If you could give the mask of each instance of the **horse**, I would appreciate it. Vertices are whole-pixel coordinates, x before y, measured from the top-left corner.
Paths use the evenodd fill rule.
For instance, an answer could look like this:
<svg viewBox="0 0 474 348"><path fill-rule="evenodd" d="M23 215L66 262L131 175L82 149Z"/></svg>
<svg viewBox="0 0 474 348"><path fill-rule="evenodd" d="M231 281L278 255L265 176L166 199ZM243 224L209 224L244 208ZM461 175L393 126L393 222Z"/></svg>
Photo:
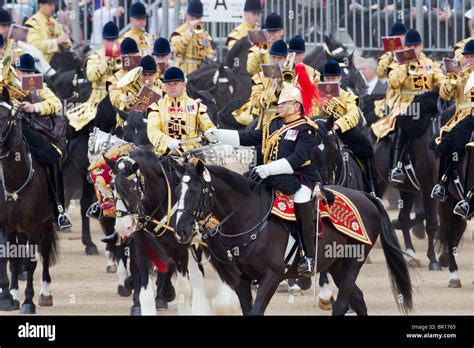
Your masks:
<svg viewBox="0 0 474 348"><path fill-rule="evenodd" d="M289 232L296 224L283 221L270 214L273 198L271 190L223 167L205 165L200 160L194 165L187 165L178 190L179 200L176 231L180 243L189 244L196 235L195 223L212 215L220 222L216 227L204 233L203 237L208 246L211 257L210 261L220 276L237 294L244 315L263 315L269 302L281 281L286 278L298 278L295 264L285 273L284 256L289 236ZM412 287L408 268L388 216L379 200L365 193L341 187L327 187L345 195L357 207L368 232L371 242L375 243L377 236L380 235L392 282L397 294L401 294L402 300L397 302L402 311L409 311L412 307ZM332 225L325 220L322 224L324 232L318 246L317 271L329 271L340 291L333 306L333 315L344 315L350 305L358 315L367 315L367 310L362 292L355 283L359 272L363 264L355 259L340 259L326 257L323 252L326 245L334 243L344 245L357 245L358 243L336 231ZM256 278L259 285L255 301L253 302L250 282ZM362 259L365 260L372 246L365 245Z"/></svg>
<svg viewBox="0 0 474 348"><path fill-rule="evenodd" d="M384 192L388 184L400 191L400 200L402 204L399 214L398 220L403 233L407 253L411 256L410 263L417 267L421 266L421 261L417 259L415 250L411 240L410 228L424 218L426 222L426 231L428 238L428 249L427 254L429 261L429 270L441 270L434 248L434 237L438 228L437 203L431 196L431 191L437 180L437 171L438 163L433 152L429 150L429 145L436 132L436 123L438 119L438 110L436 104L431 101L437 97L435 92L428 92L420 96L415 97L414 103L420 104L419 120L408 117L398 117L397 123L410 138L404 152L411 160L416 174L414 178L408 177L404 184L393 184L388 181L390 150L390 135L377 142L373 133L369 132L369 138L374 145L376 171L381 181L380 192ZM421 192L425 215L413 221L410 220L410 213L418 191Z"/></svg>
<svg viewBox="0 0 474 348"><path fill-rule="evenodd" d="M135 253L135 259L133 276L134 292L132 313L154 314L155 310L151 305L153 294L150 290L150 259L157 261L150 251L156 243L155 249L163 249L176 267L178 278L178 285L187 283L186 277L188 273L193 285L193 308L191 313L198 314L211 314L211 309L204 293L203 280L197 265L193 260L189 262L188 246L177 242L173 229L175 216L171 207L176 205L177 199L174 192L179 183L179 178L183 169L176 161L166 156L159 158L149 149L140 149L130 153L130 160L107 161L115 173L114 181L116 206L120 213L116 220L115 230L132 236L129 240ZM224 313L229 311L232 306L232 291L225 284L221 283L213 306L215 312ZM163 281L158 286L158 293L164 301L170 302L174 299L175 291L171 283L171 271L163 275ZM178 313L185 311L189 314L189 309L182 309L183 302L187 300L187 292L181 293L182 289L177 291L180 297ZM135 245L137 239L142 242Z"/></svg>
<svg viewBox="0 0 474 348"><path fill-rule="evenodd" d="M0 193L0 244L5 246L7 242L17 248L29 246L29 250L37 247L42 257L43 270L41 280L41 286L39 302L39 306L53 306L53 299L51 293L51 277L48 268L55 263L58 252L58 234L52 221L53 210L48 191L48 180L45 167L41 165L36 157L32 157L29 146L23 139L22 123L26 114L22 107L13 115L13 107L7 87L3 89L0 99L0 137L1 179L3 188ZM23 258L10 257L12 282L10 288L6 268L7 258L0 258L0 310L10 310L19 309L20 305L19 299L18 272L20 265L24 260L27 273L27 282L25 292L25 300L21 306L20 313L25 314L35 314L36 308L33 299L34 295L33 276L37 265L36 252ZM49 156L48 150L44 150L43 156ZM50 151L55 151L51 146Z"/></svg>

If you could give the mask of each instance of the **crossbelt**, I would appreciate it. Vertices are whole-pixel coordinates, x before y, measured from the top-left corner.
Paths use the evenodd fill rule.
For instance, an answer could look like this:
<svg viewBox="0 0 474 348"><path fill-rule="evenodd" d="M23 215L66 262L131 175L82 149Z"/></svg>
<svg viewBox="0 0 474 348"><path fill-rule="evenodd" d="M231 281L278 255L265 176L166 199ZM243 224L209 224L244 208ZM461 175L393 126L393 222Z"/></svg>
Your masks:
<svg viewBox="0 0 474 348"><path fill-rule="evenodd" d="M427 92L429 92L429 90L421 90L417 91L407 90L402 90L401 93L403 95L421 95Z"/></svg>
<svg viewBox="0 0 474 348"><path fill-rule="evenodd" d="M459 105L460 109L469 109L474 108L474 103L472 102L470 103L462 103Z"/></svg>

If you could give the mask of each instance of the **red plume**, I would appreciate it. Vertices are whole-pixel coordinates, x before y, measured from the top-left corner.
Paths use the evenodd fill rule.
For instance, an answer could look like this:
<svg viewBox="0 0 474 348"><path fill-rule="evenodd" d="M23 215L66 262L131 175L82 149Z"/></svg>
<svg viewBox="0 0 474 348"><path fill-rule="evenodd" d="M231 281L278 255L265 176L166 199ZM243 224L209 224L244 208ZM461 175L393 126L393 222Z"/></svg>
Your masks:
<svg viewBox="0 0 474 348"><path fill-rule="evenodd" d="M295 72L297 76L300 92L301 90L304 111L306 116L311 117L312 115L312 106L314 100L318 104L318 98L316 90L316 86L312 83L308 75L304 64L296 64L295 68Z"/></svg>

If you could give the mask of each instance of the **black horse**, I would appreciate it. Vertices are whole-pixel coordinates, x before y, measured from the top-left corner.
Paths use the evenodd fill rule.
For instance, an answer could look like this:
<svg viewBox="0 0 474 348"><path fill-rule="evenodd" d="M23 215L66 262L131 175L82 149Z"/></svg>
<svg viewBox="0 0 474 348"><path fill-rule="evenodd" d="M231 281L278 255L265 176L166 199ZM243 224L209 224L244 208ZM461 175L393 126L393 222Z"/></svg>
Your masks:
<svg viewBox="0 0 474 348"><path fill-rule="evenodd" d="M426 224L426 232L428 236L428 249L427 254L429 261L429 270L442 270L437 260L434 245L435 234L438 228L437 203L431 196L431 191L437 180L438 164L436 157L429 147L431 141L437 132L436 125L439 116L436 103L437 97L437 92L428 92L420 96L415 97L414 103L420 104L419 118L405 117L398 117L397 124L408 138L403 157L405 164L410 159L416 174L407 178L404 184L393 184L388 181L391 151L391 136L387 136L383 139L377 142L371 131L369 137L374 145L376 170L381 182L386 184L381 186L380 192L385 192L386 185L390 184L400 192L400 200L402 204L398 218L404 237L407 253L412 257L409 262L416 266L421 266L421 262L417 259L409 231L411 227L425 218ZM425 215L413 221L409 217L417 193L421 192Z"/></svg>
<svg viewBox="0 0 474 348"><path fill-rule="evenodd" d="M120 215L117 219L116 230L120 232L133 235L129 240L129 244L135 252L132 256L132 270L134 290L132 313L153 314L155 309L146 304L151 302L150 286L150 265L148 260L153 259L149 252L149 248L142 242L136 243L146 237L146 244L156 244L155 249L163 249L171 260L170 269L165 273L159 273L159 278L157 295L164 301L169 302L175 298L175 290L171 283L172 270L176 267L179 282L186 282L186 277L189 273L193 287L193 303L199 307L193 309L193 313L200 314L210 314L202 283L202 277L194 261L188 262L188 246L177 242L173 228L175 220L175 215L172 209L177 200L175 190L179 183L183 168L176 162L168 157L157 158L151 150L135 150L130 156L130 160L118 159L116 163L109 161L109 165L113 168L115 176L114 182L117 209L122 210ZM229 288L221 285L218 290L223 293L228 293ZM179 305L185 300L185 293L178 293L181 297ZM199 260L199 252L194 257ZM136 221L142 225L137 227ZM161 225L156 221L162 221Z"/></svg>
<svg viewBox="0 0 474 348"><path fill-rule="evenodd" d="M55 262L58 250L58 235L53 223L53 205L44 202L50 202L46 169L39 163L37 158L32 156L28 146L23 137L22 123L26 114L21 107L16 114L12 114L13 106L7 89L3 88L0 98L0 152L3 190L0 190L0 242L4 247L7 242L16 248L27 247L28 242L30 252L36 246L42 257L43 270L39 303L42 306L52 306L51 283L49 268ZM37 264L37 255L31 253L24 258L10 257L12 282L9 290L9 284L6 266L7 258L0 258L0 310L10 310L19 308L18 270L24 261L27 274L27 282L25 292L25 300L21 307L21 314L35 314L36 307L33 301L34 294L33 277ZM48 157L48 150L41 154Z"/></svg>
<svg viewBox="0 0 474 348"><path fill-rule="evenodd" d="M292 267L285 273L284 255L290 231L295 224L284 222L268 213L273 201L273 196L271 190L225 168L214 166L206 166L199 160L195 166L187 166L179 188L180 196L176 229L181 243L190 243L196 234L195 223L212 213L221 223L219 228L204 233L204 239L212 256L210 260L221 278L235 290L239 298L243 315L262 315L282 279L297 277L296 267ZM371 240L373 244L380 233L382 244L391 276L392 284L403 297L403 301L397 301L403 312L412 309L412 289L409 271L388 216L379 200L362 192L340 187L331 187L349 198L358 208ZM367 315L367 310L362 292L355 283L363 263L354 259L328 258L324 256L324 249L327 244L355 245L360 244L338 232L330 223L323 221L324 234L319 242L318 253L318 271L328 270L339 289L338 297L333 306L333 315L345 315L350 305L358 315ZM255 302L253 301L250 281L257 278L259 286ZM363 261L368 256L371 246L365 245L363 255ZM233 251L238 250L238 255Z"/></svg>

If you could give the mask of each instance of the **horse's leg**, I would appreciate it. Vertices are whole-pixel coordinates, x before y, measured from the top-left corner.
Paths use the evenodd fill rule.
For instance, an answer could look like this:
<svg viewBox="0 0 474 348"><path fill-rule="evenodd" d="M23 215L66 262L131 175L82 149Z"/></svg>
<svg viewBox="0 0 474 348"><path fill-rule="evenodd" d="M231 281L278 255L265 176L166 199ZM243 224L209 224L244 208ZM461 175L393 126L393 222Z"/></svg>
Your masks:
<svg viewBox="0 0 474 348"><path fill-rule="evenodd" d="M41 287L39 303L40 306L53 306L53 299L51 291L51 277L49 272L50 260L50 256L53 251L52 248L52 244L48 242L50 238L46 238L46 242L43 240L41 244L42 262L43 268L42 272ZM46 223L44 229L46 232L44 233L53 233L54 226L50 224ZM34 256L38 258L38 255Z"/></svg>
<svg viewBox="0 0 474 348"><path fill-rule="evenodd" d="M135 252L135 248L133 238L129 242L130 254L130 270L131 276L133 280L133 305L131 308L131 316L140 316L141 314L140 300L139 299L141 287L141 280L140 276L139 267L137 263L137 258ZM119 262L119 274L120 272L120 260Z"/></svg>
<svg viewBox="0 0 474 348"><path fill-rule="evenodd" d="M19 286L18 282L19 280L20 269L23 263L24 258L18 257L11 257L9 260L10 264L11 280L10 288L10 292L13 298L15 309L20 309ZM25 234L19 234L15 232L9 236L9 241L10 245L13 245L18 248L20 244L24 245L28 242Z"/></svg>
<svg viewBox="0 0 474 348"><path fill-rule="evenodd" d="M251 288L251 283L248 281L241 278L234 290L236 293L239 300L242 312L243 315L247 316L251 314L253 305L253 300Z"/></svg>
<svg viewBox="0 0 474 348"><path fill-rule="evenodd" d="M324 271L320 273L319 280L319 286L321 287L321 291L319 291L318 296L318 306L323 310L331 310L334 299L331 288L330 288L328 276L327 272Z"/></svg>
<svg viewBox="0 0 474 348"><path fill-rule="evenodd" d="M217 315L221 315L240 314L241 310L239 303L238 298L234 290L231 289L228 284L223 281L219 276L217 280L218 284L217 286L218 290L216 295L212 301L212 307L213 313Z"/></svg>
<svg viewBox="0 0 474 348"><path fill-rule="evenodd" d="M400 208L399 217L398 217L403 234L405 245L406 250L408 254L412 258L407 262L414 267L421 267L421 262L416 256L415 248L412 243L410 232L410 215L413 204L415 199L415 195L413 193L409 192L400 191L400 196L401 204Z"/></svg>
<svg viewBox="0 0 474 348"><path fill-rule="evenodd" d="M426 232L428 236L428 247L427 254L429 261L429 270L434 270L441 271L442 269L441 265L437 262L436 254L434 248L434 238L438 228L439 227L437 211L437 201L431 198L431 188L428 190L423 190L423 201L426 218Z"/></svg>
<svg viewBox="0 0 474 348"><path fill-rule="evenodd" d="M420 194L416 194L415 201L415 221L421 221L417 223L412 227L412 232L414 236L420 239L424 239L425 235L425 230L423 221L425 220L425 213L423 208L423 204L422 195Z"/></svg>
<svg viewBox="0 0 474 348"><path fill-rule="evenodd" d="M9 311L15 309L15 304L12 295L9 290L9 281L7 269L7 265L8 259L4 257L0 257L0 311ZM0 224L0 247L6 248L7 239L6 232Z"/></svg>
<svg viewBox="0 0 474 348"><path fill-rule="evenodd" d="M155 299L155 305L157 310L168 309L168 303L174 300L176 296L176 293L171 281L172 276L175 271L174 263L169 263L168 268L168 272L164 273L158 272L156 283L157 289L157 293Z"/></svg>
<svg viewBox="0 0 474 348"><path fill-rule="evenodd" d="M351 308L353 309L358 316L367 316L367 307L362 292L355 283L349 300Z"/></svg>
<svg viewBox="0 0 474 348"><path fill-rule="evenodd" d="M37 259L27 258L26 259L27 282L25 292L25 300L21 307L20 314L36 314L36 307L33 301L34 295L33 278L34 274L37 264ZM35 227L38 228L38 226Z"/></svg>
<svg viewBox="0 0 474 348"><path fill-rule="evenodd" d="M132 294L133 284L131 285L129 280L129 276L127 270L127 257L126 252L130 247L123 245L114 248L116 257L118 261L118 268L117 273L118 281L117 294L123 297L127 297ZM132 262L130 265L132 271ZM132 260L132 257L129 258Z"/></svg>
<svg viewBox="0 0 474 348"><path fill-rule="evenodd" d="M252 309L251 314L254 315L263 315L280 282L282 277L277 274L270 269L258 280L259 285L256 296L255 302Z"/></svg>
<svg viewBox="0 0 474 348"><path fill-rule="evenodd" d="M205 292L204 281L204 277L199 268L197 263L191 254L192 252L190 247L188 251L189 253L188 266L189 278L192 289L192 303L191 308L192 314L205 315L212 314L211 306Z"/></svg>
<svg viewBox="0 0 474 348"><path fill-rule="evenodd" d="M84 174L83 178L82 189L82 193L80 201L81 209L82 231L82 242L85 247L85 251L87 255L98 255L99 253L96 245L93 243L90 232L90 223L89 219L86 214L87 210L93 202L94 192L92 184L88 182L87 178Z"/></svg>
<svg viewBox="0 0 474 348"><path fill-rule="evenodd" d="M117 273L117 262L116 262L118 254L118 249L114 243L106 243L106 249L105 253L106 259L106 273ZM103 217L100 221L101 226L106 236L113 234L114 232L115 219L107 217Z"/></svg>

